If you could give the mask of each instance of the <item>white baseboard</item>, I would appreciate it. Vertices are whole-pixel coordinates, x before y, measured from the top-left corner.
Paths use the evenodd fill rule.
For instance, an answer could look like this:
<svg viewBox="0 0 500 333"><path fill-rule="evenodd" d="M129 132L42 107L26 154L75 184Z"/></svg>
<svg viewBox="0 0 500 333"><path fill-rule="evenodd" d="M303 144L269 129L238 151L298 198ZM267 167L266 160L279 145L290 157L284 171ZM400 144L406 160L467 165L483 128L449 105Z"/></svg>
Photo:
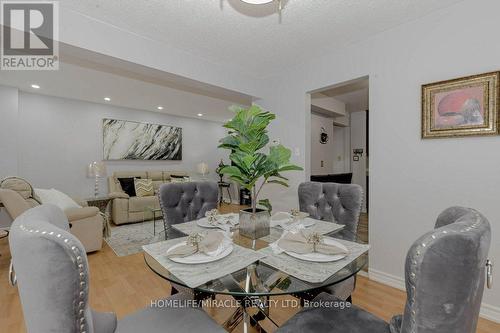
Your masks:
<svg viewBox="0 0 500 333"><path fill-rule="evenodd" d="M368 278L372 280L394 288L399 289L405 291L405 280L397 276L396 276L383 272L373 269L369 268Z"/></svg>
<svg viewBox="0 0 500 333"><path fill-rule="evenodd" d="M368 277L369 279L383 284L391 287L405 291L405 280L397 276L389 274L373 269L369 269ZM493 306L488 304L482 303L480 311L480 317L492 321L500 323L500 307Z"/></svg>
<svg viewBox="0 0 500 333"><path fill-rule="evenodd" d="M369 278L369 276L368 272L367 272L363 270L360 271L356 274L364 277Z"/></svg>
<svg viewBox="0 0 500 333"><path fill-rule="evenodd" d="M481 317L495 322L500 323L500 307L493 306L488 304L483 303L481 304L480 315Z"/></svg>

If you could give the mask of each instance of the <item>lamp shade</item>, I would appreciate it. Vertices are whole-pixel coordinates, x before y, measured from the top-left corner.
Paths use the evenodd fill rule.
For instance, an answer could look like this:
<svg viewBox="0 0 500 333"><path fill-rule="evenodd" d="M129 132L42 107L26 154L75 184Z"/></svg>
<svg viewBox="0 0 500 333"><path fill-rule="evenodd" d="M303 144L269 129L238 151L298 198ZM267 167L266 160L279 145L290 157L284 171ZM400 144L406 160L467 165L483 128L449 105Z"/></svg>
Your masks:
<svg viewBox="0 0 500 333"><path fill-rule="evenodd" d="M106 166L103 162L93 161L95 162L90 163L88 167L88 176L91 177L102 177L106 176L107 173Z"/></svg>
<svg viewBox="0 0 500 333"><path fill-rule="evenodd" d="M197 172L200 174L204 175L208 174L209 170L208 164L204 162L202 162L197 165Z"/></svg>

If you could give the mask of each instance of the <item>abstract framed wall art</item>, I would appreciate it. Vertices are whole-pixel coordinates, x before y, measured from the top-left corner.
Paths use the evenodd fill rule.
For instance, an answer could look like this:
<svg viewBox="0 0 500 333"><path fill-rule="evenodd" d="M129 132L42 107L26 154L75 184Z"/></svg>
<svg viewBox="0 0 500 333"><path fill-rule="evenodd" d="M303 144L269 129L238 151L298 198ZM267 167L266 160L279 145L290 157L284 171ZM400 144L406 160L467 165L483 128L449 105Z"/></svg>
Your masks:
<svg viewBox="0 0 500 333"><path fill-rule="evenodd" d="M145 123L130 121L111 119L103 119L103 156L104 160L182 160L182 128L165 125Z"/></svg>
<svg viewBox="0 0 500 333"><path fill-rule="evenodd" d="M437 138L484 135L499 135L499 122L500 71L482 74L428 84L422 86L422 138Z"/></svg>

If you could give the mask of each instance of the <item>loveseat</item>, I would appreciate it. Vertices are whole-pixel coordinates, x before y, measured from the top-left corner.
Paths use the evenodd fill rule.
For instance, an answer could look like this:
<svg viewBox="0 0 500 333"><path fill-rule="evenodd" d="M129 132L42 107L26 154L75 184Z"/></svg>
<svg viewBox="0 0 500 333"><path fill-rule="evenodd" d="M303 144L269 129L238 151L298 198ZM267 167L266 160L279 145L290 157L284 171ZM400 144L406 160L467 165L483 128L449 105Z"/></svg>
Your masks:
<svg viewBox="0 0 500 333"><path fill-rule="evenodd" d="M160 208L158 198L156 194L160 186L165 183L171 182L172 177L184 177L188 175L186 172L180 171L115 171L108 179L109 198L112 198L112 221L117 225L129 223L139 222L153 219L153 213L146 208ZM153 184L154 195L148 196L129 196L122 188L119 178L130 178L151 179ZM161 217L161 212L157 212L156 217Z"/></svg>
<svg viewBox="0 0 500 333"><path fill-rule="evenodd" d="M77 204L81 206L80 208L73 208L65 210L64 212L71 226L70 232L79 239L85 248L86 252L93 252L102 249L103 231L105 221L97 207L89 207L86 202L77 200ZM14 219L28 209L39 206L41 203L40 199L36 197L32 185L27 181L18 177L8 177L0 181L0 189L2 193L0 201L7 201L3 203L11 218Z"/></svg>

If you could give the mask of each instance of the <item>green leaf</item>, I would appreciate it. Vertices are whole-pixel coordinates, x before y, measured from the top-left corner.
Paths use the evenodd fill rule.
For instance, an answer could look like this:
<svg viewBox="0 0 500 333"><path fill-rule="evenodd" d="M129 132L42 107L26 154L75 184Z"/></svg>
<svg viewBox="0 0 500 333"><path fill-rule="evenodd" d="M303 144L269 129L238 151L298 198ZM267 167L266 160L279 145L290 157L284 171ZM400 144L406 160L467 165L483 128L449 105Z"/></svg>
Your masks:
<svg viewBox="0 0 500 333"><path fill-rule="evenodd" d="M266 208L269 212L270 215L272 212L273 207L272 206L269 200L270 199L263 199L258 201L258 204Z"/></svg>
<svg viewBox="0 0 500 333"><path fill-rule="evenodd" d="M303 168L295 165L286 165L281 167L277 170L280 172L287 171L299 171L303 170Z"/></svg>
<svg viewBox="0 0 500 333"><path fill-rule="evenodd" d="M286 187L289 187L288 183L285 182L281 180L273 179L275 180L268 180L267 183L272 183L279 184Z"/></svg>

